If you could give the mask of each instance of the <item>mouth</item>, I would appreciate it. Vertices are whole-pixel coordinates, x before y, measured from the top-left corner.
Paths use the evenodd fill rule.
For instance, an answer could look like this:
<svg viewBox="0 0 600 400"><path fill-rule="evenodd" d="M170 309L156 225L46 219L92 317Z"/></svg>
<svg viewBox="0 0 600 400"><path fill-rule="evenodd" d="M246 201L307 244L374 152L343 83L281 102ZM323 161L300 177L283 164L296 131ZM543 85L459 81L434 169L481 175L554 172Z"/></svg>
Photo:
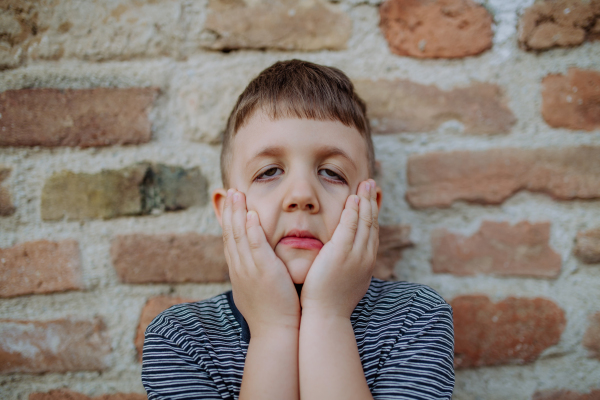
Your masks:
<svg viewBox="0 0 600 400"><path fill-rule="evenodd" d="M294 229L288 233L280 240L278 244L297 249L314 250L319 250L323 247L323 243L308 231L303 231Z"/></svg>

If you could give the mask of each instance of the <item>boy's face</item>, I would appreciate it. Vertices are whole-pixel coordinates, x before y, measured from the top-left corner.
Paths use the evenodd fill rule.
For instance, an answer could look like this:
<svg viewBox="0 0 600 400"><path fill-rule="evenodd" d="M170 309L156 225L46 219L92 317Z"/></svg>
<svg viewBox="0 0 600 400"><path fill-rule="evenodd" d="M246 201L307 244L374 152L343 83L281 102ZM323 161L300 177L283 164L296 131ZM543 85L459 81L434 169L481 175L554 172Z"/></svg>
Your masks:
<svg viewBox="0 0 600 400"><path fill-rule="evenodd" d="M359 183L369 178L366 142L358 131L337 121L322 121L303 119L288 119L272 120L260 111L254 114L246 125L239 129L232 143L232 160L229 171L229 182L231 187L246 194L247 209L256 211L268 242L288 269L294 283L303 283L310 267L322 246L329 241L339 222L345 202L349 195L356 194ZM213 192L213 206L220 222L226 190L220 189ZM381 196L378 188L378 203Z"/></svg>

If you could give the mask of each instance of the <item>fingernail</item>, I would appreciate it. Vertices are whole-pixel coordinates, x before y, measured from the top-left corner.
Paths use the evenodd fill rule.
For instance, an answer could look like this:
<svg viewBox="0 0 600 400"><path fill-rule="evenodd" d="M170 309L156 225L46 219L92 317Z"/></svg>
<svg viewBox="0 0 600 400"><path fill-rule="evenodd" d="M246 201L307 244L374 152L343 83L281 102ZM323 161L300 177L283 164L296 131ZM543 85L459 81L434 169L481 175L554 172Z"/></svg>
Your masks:
<svg viewBox="0 0 600 400"><path fill-rule="evenodd" d="M227 197L231 197L231 196L233 193L233 189L228 189L227 193Z"/></svg>
<svg viewBox="0 0 600 400"><path fill-rule="evenodd" d="M236 192L233 197L234 201L236 201L240 200L241 196L240 194Z"/></svg>
<svg viewBox="0 0 600 400"><path fill-rule="evenodd" d="M359 204L360 198L358 196L354 196L354 200L356 204Z"/></svg>
<svg viewBox="0 0 600 400"><path fill-rule="evenodd" d="M247 221L251 221L252 217L252 214L251 216L252 211L248 211L247 214Z"/></svg>

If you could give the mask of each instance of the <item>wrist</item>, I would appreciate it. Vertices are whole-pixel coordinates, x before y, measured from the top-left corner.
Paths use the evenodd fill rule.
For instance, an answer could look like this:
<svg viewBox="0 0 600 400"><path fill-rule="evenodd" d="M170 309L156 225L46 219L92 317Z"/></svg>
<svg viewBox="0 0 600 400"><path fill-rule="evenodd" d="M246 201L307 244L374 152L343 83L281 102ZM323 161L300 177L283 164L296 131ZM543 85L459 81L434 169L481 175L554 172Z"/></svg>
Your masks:
<svg viewBox="0 0 600 400"><path fill-rule="evenodd" d="M298 337L300 325L299 319L297 323L288 322L290 323L281 322L276 324L262 324L249 326L251 338L251 340L257 339L258 340L285 340L286 338L293 339Z"/></svg>

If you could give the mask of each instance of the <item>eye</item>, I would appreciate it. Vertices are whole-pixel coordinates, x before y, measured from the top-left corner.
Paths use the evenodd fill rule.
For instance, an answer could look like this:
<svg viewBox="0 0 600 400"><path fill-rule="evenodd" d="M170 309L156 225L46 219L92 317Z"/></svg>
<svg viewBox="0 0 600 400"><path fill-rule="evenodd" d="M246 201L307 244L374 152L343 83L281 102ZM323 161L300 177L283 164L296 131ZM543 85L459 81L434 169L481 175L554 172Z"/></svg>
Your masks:
<svg viewBox="0 0 600 400"><path fill-rule="evenodd" d="M260 174L256 177L256 181L265 181L270 180L270 179L280 175L283 173L283 169L276 167L271 167Z"/></svg>
<svg viewBox="0 0 600 400"><path fill-rule="evenodd" d="M339 174L330 169L325 168L318 171L319 175L320 175L328 180L333 182L336 183L346 183L346 180Z"/></svg>

